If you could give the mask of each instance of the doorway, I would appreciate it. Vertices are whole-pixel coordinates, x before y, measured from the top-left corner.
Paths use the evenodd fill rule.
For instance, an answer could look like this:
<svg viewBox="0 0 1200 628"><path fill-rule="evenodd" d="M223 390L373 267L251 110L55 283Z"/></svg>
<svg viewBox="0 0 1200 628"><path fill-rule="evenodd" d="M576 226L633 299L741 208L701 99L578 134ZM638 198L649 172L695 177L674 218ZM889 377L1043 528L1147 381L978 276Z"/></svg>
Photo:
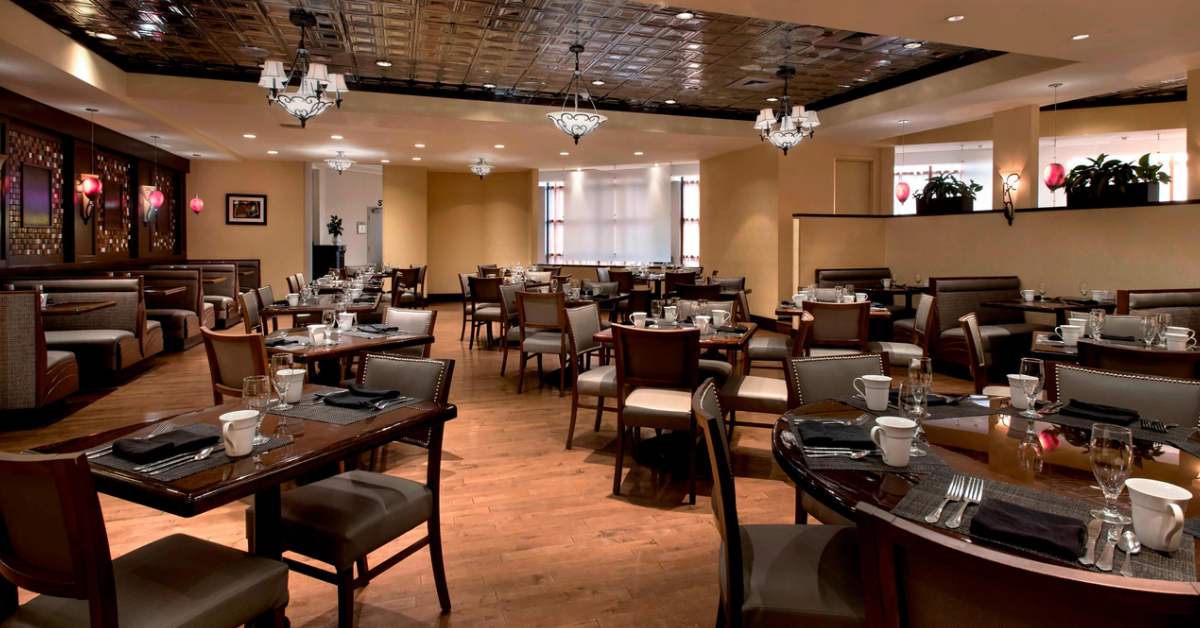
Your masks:
<svg viewBox="0 0 1200 628"><path fill-rule="evenodd" d="M382 268L382 232L383 228L382 221L382 199L374 206L367 206L367 223L367 263L377 268Z"/></svg>

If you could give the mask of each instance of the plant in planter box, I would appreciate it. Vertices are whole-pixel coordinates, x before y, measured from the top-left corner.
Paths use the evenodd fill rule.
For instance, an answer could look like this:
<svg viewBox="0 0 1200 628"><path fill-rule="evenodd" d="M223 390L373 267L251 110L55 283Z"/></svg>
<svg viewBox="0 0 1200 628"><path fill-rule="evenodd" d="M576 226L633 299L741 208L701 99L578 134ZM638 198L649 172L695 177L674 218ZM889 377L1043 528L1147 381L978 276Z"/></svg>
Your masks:
<svg viewBox="0 0 1200 628"><path fill-rule="evenodd" d="M1103 153L1070 170L1066 180L1067 207L1096 207L1134 205L1158 201L1159 183L1170 183L1171 177L1162 170L1161 164L1151 163L1149 153L1142 155L1137 162L1132 163L1110 158Z"/></svg>
<svg viewBox="0 0 1200 628"><path fill-rule="evenodd" d="M920 191L915 193L917 214L922 215L959 213L972 211L976 194L984 188L973 180L964 182L951 173L945 173L931 177Z"/></svg>
<svg viewBox="0 0 1200 628"><path fill-rule="evenodd" d="M329 220L326 225L327 232L333 239L335 244L340 244L341 237L343 233L343 221L338 215L331 215Z"/></svg>

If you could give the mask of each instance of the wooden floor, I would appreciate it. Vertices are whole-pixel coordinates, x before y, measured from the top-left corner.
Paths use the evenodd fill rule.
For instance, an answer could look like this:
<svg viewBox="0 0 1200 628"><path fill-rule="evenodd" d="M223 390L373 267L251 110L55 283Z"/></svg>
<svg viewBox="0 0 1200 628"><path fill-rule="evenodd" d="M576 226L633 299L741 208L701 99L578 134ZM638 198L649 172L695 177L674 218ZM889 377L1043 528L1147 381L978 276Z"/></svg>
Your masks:
<svg viewBox="0 0 1200 628"><path fill-rule="evenodd" d="M460 305L442 305L432 355L457 360L451 398L459 407L459 417L448 425L445 440L442 507L445 556L453 612L440 615L426 551L420 551L357 593L357 613L360 626L711 626L716 609L718 536L713 523L708 483L701 483L696 506L687 505L686 482L635 464L627 471L620 498L611 495L615 442L614 418L607 414L600 432L592 432L590 411L582 410L573 450L563 449L571 400L549 387L539 390L531 373L524 395L517 395L514 359L506 378L499 377L500 351L469 348L459 340ZM67 417L43 427L0 432L0 449L11 451L212 404L204 347L198 346L186 352L159 356L152 368L121 388L76 402ZM179 532L245 549L243 504L231 505L191 519L182 519L102 495L101 499L113 554L120 555L157 538ZM795 493L771 458L767 430L746 428L738 430L733 446L739 514L743 523L790 523ZM294 626L335 626L336 594L331 586L293 572L288 614ZM393 445L391 474L423 478L423 457ZM966 391L967 382L938 376L938 391Z"/></svg>

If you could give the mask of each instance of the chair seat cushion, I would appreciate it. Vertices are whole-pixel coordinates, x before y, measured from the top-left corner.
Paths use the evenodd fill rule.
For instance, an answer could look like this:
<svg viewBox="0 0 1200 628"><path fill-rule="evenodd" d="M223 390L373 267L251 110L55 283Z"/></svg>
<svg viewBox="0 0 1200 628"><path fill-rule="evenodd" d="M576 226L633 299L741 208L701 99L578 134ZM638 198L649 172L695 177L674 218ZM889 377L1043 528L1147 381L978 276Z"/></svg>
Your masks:
<svg viewBox="0 0 1200 628"><path fill-rule="evenodd" d="M165 537L113 560L119 626L123 628L174 626L232 626L245 624L270 610L286 606L288 599L288 568L281 562L252 556L238 550L186 535L178 534ZM88 601L42 595L24 604L3 626L76 627L89 625Z"/></svg>
<svg viewBox="0 0 1200 628"><path fill-rule="evenodd" d="M748 344L748 351L749 359L757 361L785 361L791 356L791 345L790 338L780 334L764 333L760 332L752 336Z"/></svg>
<svg viewBox="0 0 1200 628"><path fill-rule="evenodd" d="M42 401L43 405L53 403L79 390L79 371L75 356L72 352L66 351L47 350L47 366L45 374L45 396Z"/></svg>
<svg viewBox="0 0 1200 628"><path fill-rule="evenodd" d="M219 295L205 295L203 298L204 302L214 305L218 318L223 318L232 311L237 309L236 302L233 298Z"/></svg>
<svg viewBox="0 0 1200 628"><path fill-rule="evenodd" d="M849 348L823 347L814 347L809 350L809 357L829 357L851 355L856 355L862 352L855 349Z"/></svg>
<svg viewBox="0 0 1200 628"><path fill-rule="evenodd" d="M990 351L992 342L1007 342L1010 338L1018 336L1029 336L1035 331L1043 331L1049 328L1045 326L1027 323L1003 323L999 324L980 325L979 329L985 351ZM939 338L946 340L965 342L964 332L960 326L942 331Z"/></svg>
<svg viewBox="0 0 1200 628"><path fill-rule="evenodd" d="M723 385L733 373L733 366L728 362L723 360L705 359L699 359L699 376L701 381L710 377L714 379L719 387Z"/></svg>
<svg viewBox="0 0 1200 628"><path fill-rule="evenodd" d="M563 343L562 334L558 332L552 332L544 331L527 335L522 344L522 351L528 353L546 353L559 354L563 349Z"/></svg>
<svg viewBox="0 0 1200 628"><path fill-rule="evenodd" d="M124 330L86 329L84 330L58 330L45 332L48 349L73 352L81 365L81 371L85 372L92 368L116 371L136 362L141 358L141 351L137 337Z"/></svg>
<svg viewBox="0 0 1200 628"><path fill-rule="evenodd" d="M781 414L787 411L788 397L787 382L783 379L739 374L730 378L720 390L720 401L723 408L743 411Z"/></svg>
<svg viewBox="0 0 1200 628"><path fill-rule="evenodd" d="M195 312L183 309L161 309L155 308L146 310L147 317L160 323L165 334L174 338L186 338L199 334L200 319Z"/></svg>
<svg viewBox="0 0 1200 628"><path fill-rule="evenodd" d="M855 528L834 525L806 526L784 525L751 525L740 527L743 561L744 602L741 611L743 625L774 627L815 626L861 626L866 624ZM722 588L727 588L728 577L723 568L720 576Z"/></svg>
<svg viewBox="0 0 1200 628"><path fill-rule="evenodd" d="M677 430L687 430L691 428L691 395L688 391L651 388L637 388L625 398L623 420L626 425L638 427L653 427Z"/></svg>
<svg viewBox="0 0 1200 628"><path fill-rule="evenodd" d="M899 329L910 331L915 329L915 318L908 318L904 319L894 320L892 324L894 330Z"/></svg>
<svg viewBox="0 0 1200 628"><path fill-rule="evenodd" d="M475 310L473 317L475 320L482 321L503 321L504 317L501 308L497 305L491 305L487 306L482 306Z"/></svg>
<svg viewBox="0 0 1200 628"><path fill-rule="evenodd" d="M618 395L616 366L608 365L594 367L581 373L576 380L576 388L581 395L587 395L614 398Z"/></svg>
<svg viewBox="0 0 1200 628"><path fill-rule="evenodd" d="M47 368L48 370L56 367L63 363L76 361L73 353L69 351L49 350L47 352Z"/></svg>
<svg viewBox="0 0 1200 628"><path fill-rule="evenodd" d="M873 352L884 352L888 353L890 365L907 367L912 359L925 357L921 347L915 344L898 342L872 342L868 344L868 351Z"/></svg>
<svg viewBox="0 0 1200 628"><path fill-rule="evenodd" d="M357 559L411 530L431 517L433 508L432 493L423 484L399 477L359 470L354 470L285 492L282 501L282 533L285 548L330 564L339 569L349 567Z"/></svg>

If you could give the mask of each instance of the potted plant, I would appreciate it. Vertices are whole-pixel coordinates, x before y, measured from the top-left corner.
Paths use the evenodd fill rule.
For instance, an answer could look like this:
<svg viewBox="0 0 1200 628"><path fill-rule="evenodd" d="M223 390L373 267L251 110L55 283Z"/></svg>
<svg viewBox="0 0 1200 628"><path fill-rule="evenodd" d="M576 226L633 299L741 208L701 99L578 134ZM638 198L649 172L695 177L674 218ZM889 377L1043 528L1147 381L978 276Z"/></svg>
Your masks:
<svg viewBox="0 0 1200 628"><path fill-rule="evenodd" d="M333 239L335 245L340 245L343 232L343 221L338 215L331 215L329 220L326 226L327 232Z"/></svg>
<svg viewBox="0 0 1200 628"><path fill-rule="evenodd" d="M1159 184L1171 182L1171 177L1163 171L1161 164L1151 163L1149 153L1142 155L1137 161L1132 163L1110 158L1103 153L1083 164L1078 165L1069 172L1066 180L1067 206L1073 208L1124 206L1159 202Z"/></svg>
<svg viewBox="0 0 1200 628"><path fill-rule="evenodd" d="M937 174L930 178L922 189L914 194L916 201L916 214L921 215L935 215L971 212L976 194L984 188L973 180L964 182L951 173Z"/></svg>

